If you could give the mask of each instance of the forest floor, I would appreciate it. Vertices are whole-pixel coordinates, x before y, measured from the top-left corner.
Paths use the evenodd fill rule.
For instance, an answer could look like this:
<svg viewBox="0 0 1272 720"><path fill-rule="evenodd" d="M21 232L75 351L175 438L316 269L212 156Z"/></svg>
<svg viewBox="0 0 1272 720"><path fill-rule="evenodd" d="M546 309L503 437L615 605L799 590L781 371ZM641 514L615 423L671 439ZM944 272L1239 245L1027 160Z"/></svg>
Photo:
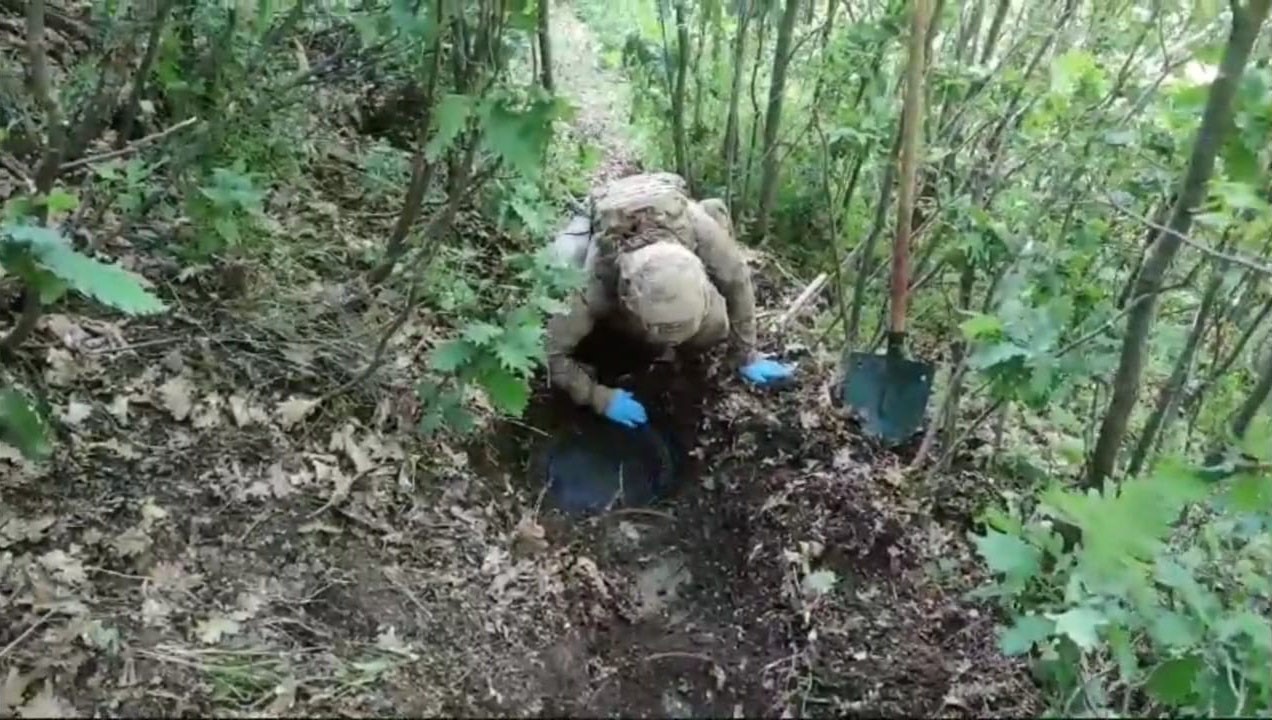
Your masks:
<svg viewBox="0 0 1272 720"><path fill-rule="evenodd" d="M980 580L965 536L973 514L993 491L986 477L951 475L923 488L902 479L903 460L870 448L828 399L833 363L802 357L797 388L773 394L749 390L713 356L676 378L649 374L693 448L692 483L659 507L570 522L542 510L526 469L539 434L528 429L554 407L541 380L526 423L494 426L465 448L424 442L411 432L408 371L439 332L422 316L407 323L392 344L384 382L303 415L304 401L332 389L335 366L362 366L381 326L397 311L388 297L355 316L318 302L340 277L297 283L254 272L250 292L231 298L213 270L156 268L137 255L125 258L152 279L174 306L162 319L123 321L85 306L46 316L23 358L58 420L53 460L34 466L11 452L0 458L0 715L509 715L670 716L773 715L1023 716L1037 711L1036 693L1022 666L998 655L992 612L963 598ZM621 79L600 68L589 31L561 5L556 22L559 81L581 104L574 131L605 148L598 179L629 173L639 164L625 137ZM305 223L358 246L384 234L339 182L327 178L284 198L290 231ZM757 285L763 309L780 308L801 289L757 256ZM323 268L348 268L347 258L327 257Z"/></svg>

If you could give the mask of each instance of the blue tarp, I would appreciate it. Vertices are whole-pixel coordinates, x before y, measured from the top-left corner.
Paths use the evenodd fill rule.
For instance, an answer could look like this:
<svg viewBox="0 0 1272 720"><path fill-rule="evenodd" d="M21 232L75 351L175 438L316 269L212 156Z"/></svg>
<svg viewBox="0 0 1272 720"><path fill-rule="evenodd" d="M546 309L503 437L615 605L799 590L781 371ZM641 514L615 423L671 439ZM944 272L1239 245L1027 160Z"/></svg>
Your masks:
<svg viewBox="0 0 1272 720"><path fill-rule="evenodd" d="M614 508L644 506L662 498L671 488L676 468L676 459L671 442L662 432L648 425L637 429L628 429L598 417L595 422L567 435L554 439L546 450L545 467L548 499L557 508L571 514L591 514Z"/></svg>

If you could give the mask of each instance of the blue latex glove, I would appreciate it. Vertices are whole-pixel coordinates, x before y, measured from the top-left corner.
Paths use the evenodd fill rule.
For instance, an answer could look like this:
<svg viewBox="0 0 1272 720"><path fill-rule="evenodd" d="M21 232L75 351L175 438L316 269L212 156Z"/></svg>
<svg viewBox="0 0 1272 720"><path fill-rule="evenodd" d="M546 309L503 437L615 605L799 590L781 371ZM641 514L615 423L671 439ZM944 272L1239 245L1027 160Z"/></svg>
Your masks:
<svg viewBox="0 0 1272 720"><path fill-rule="evenodd" d="M782 364L762 357L742 367L740 371L743 377L750 382L760 386L764 386L790 378L793 373L793 366Z"/></svg>
<svg viewBox="0 0 1272 720"><path fill-rule="evenodd" d="M604 414L610 420L630 428L643 424L647 421L646 411L642 404L633 397L627 390L617 389L607 407Z"/></svg>

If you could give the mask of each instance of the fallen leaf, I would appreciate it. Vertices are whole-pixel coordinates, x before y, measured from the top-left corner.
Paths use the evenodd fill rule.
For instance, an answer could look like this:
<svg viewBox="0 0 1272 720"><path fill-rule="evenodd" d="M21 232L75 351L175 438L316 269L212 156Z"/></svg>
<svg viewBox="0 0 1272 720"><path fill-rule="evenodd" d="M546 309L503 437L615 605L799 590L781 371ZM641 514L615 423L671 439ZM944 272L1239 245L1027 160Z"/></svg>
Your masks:
<svg viewBox="0 0 1272 720"><path fill-rule="evenodd" d="M220 409L222 402L221 397L215 393L207 396L194 410L192 416L192 426L197 429L206 429L220 426L222 419Z"/></svg>
<svg viewBox="0 0 1272 720"><path fill-rule="evenodd" d="M195 631L200 640L206 644L218 644L223 637L236 635L241 629L240 623L230 618L219 615L215 615L197 624Z"/></svg>
<svg viewBox="0 0 1272 720"><path fill-rule="evenodd" d="M79 372L80 366L70 352L60 348L51 348L46 357L47 366L45 370L44 377L49 384L56 386L64 387L73 383Z"/></svg>
<svg viewBox="0 0 1272 720"><path fill-rule="evenodd" d="M42 320L47 330L52 334L68 349L74 350L81 346L91 336L79 324L62 314L51 314L43 316Z"/></svg>
<svg viewBox="0 0 1272 720"><path fill-rule="evenodd" d="M21 718L64 718L77 716L75 709L67 704L53 693L51 684L46 682L41 692L17 710L17 716Z"/></svg>
<svg viewBox="0 0 1272 720"><path fill-rule="evenodd" d="M193 407L191 382L183 376L175 376L160 386L159 391L163 405L170 413L175 420L182 421L190 415Z"/></svg>
<svg viewBox="0 0 1272 720"><path fill-rule="evenodd" d="M156 627L162 627L168 625L168 620L173 611L173 607L168 603L160 598L152 597L148 597L143 601L141 613L143 621L147 626Z"/></svg>
<svg viewBox="0 0 1272 720"><path fill-rule="evenodd" d="M126 425L128 422L128 417L130 405L130 396L122 394L116 396L109 405L108 410L121 424Z"/></svg>
<svg viewBox="0 0 1272 720"><path fill-rule="evenodd" d="M291 481L287 474L282 467L280 463L275 463L268 468L266 474L267 480L274 496L275 497L281 499L290 495L294 492Z"/></svg>
<svg viewBox="0 0 1272 720"><path fill-rule="evenodd" d="M88 581L82 562L69 555L61 549L56 549L44 554L40 559L40 563L51 572L62 582L69 584L79 584Z"/></svg>
<svg viewBox="0 0 1272 720"><path fill-rule="evenodd" d="M288 712L294 706L298 684L294 678L289 677L273 689L275 696L266 709L266 714L272 716L280 716Z"/></svg>
<svg viewBox="0 0 1272 720"><path fill-rule="evenodd" d="M11 665L4 682L0 687L0 717L10 717L14 709L22 704L26 689L35 675L23 675L19 673L16 667Z"/></svg>
<svg viewBox="0 0 1272 720"><path fill-rule="evenodd" d="M312 399L293 397L277 405L276 412L284 429L289 429L305 417L315 405L317 401Z"/></svg>
<svg viewBox="0 0 1272 720"><path fill-rule="evenodd" d="M61 420L68 425L73 426L78 425L91 416L93 409L91 405L86 403L80 402L75 400L71 400L64 411L60 415Z"/></svg>
<svg viewBox="0 0 1272 720"><path fill-rule="evenodd" d="M232 395L228 399L231 416L237 426L244 427L255 422L257 423L266 421L269 417L260 408L250 403L245 397L238 395Z"/></svg>
<svg viewBox="0 0 1272 720"><path fill-rule="evenodd" d="M803 579L802 588L806 594L813 595L822 595L831 591L837 583L839 578L832 570L819 570L806 575Z"/></svg>
<svg viewBox="0 0 1272 720"><path fill-rule="evenodd" d="M141 527L134 527L116 536L112 541L112 546L118 554L124 557L139 555L149 549L152 541Z"/></svg>
<svg viewBox="0 0 1272 720"><path fill-rule="evenodd" d="M367 453L355 438L355 429L352 423L346 423L340 430L333 433L330 445L330 450L343 450L352 463L358 473L365 473L370 471L374 466Z"/></svg>
<svg viewBox="0 0 1272 720"><path fill-rule="evenodd" d="M535 552L541 552L549 547L544 528L530 516L524 516L516 527L514 543L524 551Z"/></svg>

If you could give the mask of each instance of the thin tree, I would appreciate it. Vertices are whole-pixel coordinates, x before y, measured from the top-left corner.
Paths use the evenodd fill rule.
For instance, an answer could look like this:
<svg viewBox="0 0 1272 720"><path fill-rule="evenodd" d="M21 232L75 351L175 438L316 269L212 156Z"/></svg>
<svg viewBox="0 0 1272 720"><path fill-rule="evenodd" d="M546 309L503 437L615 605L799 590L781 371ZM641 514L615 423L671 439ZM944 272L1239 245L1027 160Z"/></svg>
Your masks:
<svg viewBox="0 0 1272 720"><path fill-rule="evenodd" d="M792 38L798 14L800 0L787 0L778 31L764 127L762 175L760 189L760 203L757 216L756 227L759 237L764 237L767 233L768 220L775 200L781 160L777 151L777 144L785 93L785 86L791 55Z"/></svg>
<svg viewBox="0 0 1272 720"><path fill-rule="evenodd" d="M1085 485L1098 488L1113 473L1140 389L1149 336L1155 321L1163 280L1191 226L1194 210L1203 199L1214 168L1216 155L1232 122L1232 100L1272 0L1250 0L1243 5L1232 2L1232 26L1216 78L1211 86L1203 116L1166 230L1157 234L1136 280L1132 297L1144 299L1135 303L1128 315L1126 332L1117 370L1113 382L1112 395L1086 472Z"/></svg>

